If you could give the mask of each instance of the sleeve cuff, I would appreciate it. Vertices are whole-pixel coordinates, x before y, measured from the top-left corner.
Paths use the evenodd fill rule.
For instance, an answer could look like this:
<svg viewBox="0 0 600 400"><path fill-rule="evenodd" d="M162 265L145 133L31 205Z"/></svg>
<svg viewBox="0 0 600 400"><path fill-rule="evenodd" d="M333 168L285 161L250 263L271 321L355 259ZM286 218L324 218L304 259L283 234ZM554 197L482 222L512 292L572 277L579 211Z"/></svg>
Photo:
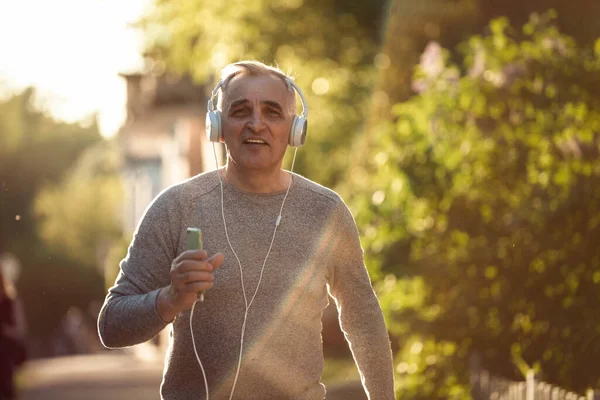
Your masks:
<svg viewBox="0 0 600 400"><path fill-rule="evenodd" d="M149 296L154 305L154 311L156 316L158 320L164 324L165 326L171 323L176 319L174 318L170 321L166 321L161 317L159 312L158 311L158 300L160 292L162 288L161 289L157 289L149 293Z"/></svg>

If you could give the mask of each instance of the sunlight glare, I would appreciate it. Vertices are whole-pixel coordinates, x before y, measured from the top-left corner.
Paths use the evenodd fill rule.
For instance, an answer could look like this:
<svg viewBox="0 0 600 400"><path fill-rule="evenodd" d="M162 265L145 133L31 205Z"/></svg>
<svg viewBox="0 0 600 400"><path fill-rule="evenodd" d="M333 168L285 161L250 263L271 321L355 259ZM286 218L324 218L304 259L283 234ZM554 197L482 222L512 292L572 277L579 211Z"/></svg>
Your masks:
<svg viewBox="0 0 600 400"><path fill-rule="evenodd" d="M71 122L88 119L97 112L101 133L105 136L113 136L125 118L125 83L118 73L140 71L143 66L141 56L141 35L128 25L140 17L151 0L130 0L125 2L114 0L57 0L50 2L38 0L21 0L9 2L0 2L0 52L2 59L0 63L0 89L3 97L29 86L35 86L42 106L57 118Z"/></svg>

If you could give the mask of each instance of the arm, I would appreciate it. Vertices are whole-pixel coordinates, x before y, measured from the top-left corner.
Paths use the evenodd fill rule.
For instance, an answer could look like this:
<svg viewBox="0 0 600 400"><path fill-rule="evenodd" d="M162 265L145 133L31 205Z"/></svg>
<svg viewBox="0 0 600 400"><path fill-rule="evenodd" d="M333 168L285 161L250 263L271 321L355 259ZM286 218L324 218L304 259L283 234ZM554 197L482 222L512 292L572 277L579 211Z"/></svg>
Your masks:
<svg viewBox="0 0 600 400"><path fill-rule="evenodd" d="M151 339L170 322L162 319L157 310L158 297L162 289L170 284L169 274L172 260L176 258L178 233L173 227L179 223L176 212L179 208L173 199L174 194L167 191L161 194L150 204L140 222L131 242L126 258L120 264L120 271L114 286L109 291L99 315L98 324L99 335L105 347L114 348L131 346Z"/></svg>
<svg viewBox="0 0 600 400"><path fill-rule="evenodd" d="M351 214L344 204L340 203L334 213L330 235L335 242L329 257L329 289L331 296L335 299L339 314L341 328L348 342L360 374L363 386L370 400L383 400L394 399L393 364L389 337L378 301L371 285L370 279L364 264L362 251L356 226Z"/></svg>

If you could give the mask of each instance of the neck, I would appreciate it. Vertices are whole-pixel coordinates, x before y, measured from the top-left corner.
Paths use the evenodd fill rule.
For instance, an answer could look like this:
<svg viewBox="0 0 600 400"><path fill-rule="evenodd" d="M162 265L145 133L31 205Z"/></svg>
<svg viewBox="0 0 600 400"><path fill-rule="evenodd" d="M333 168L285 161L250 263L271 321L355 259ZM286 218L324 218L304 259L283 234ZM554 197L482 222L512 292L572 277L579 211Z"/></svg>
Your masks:
<svg viewBox="0 0 600 400"><path fill-rule="evenodd" d="M254 193L270 193L279 192L287 189L291 179L291 175L287 173L280 168L268 171L240 170L230 161L221 172L224 179L238 189L244 191Z"/></svg>

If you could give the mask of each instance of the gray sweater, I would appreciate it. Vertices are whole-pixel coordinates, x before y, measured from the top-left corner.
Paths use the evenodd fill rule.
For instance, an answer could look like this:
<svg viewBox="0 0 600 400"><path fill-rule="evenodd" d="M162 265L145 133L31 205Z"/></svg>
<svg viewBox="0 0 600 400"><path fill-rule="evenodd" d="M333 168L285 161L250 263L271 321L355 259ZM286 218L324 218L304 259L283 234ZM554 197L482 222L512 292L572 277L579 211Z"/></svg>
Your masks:
<svg viewBox="0 0 600 400"><path fill-rule="evenodd" d="M347 207L335 192L295 174L258 293L249 310L241 368L233 399L324 399L325 387L320 382L323 367L322 330L321 318L330 294L336 301L341 323L370 399L393 399L393 368L389 339L379 305L364 264L356 225ZM172 260L186 249L186 227L200 227L203 233L204 247L209 256L219 251L226 257L222 266L214 272L215 284L205 295L205 301L196 305L193 321L194 335L199 355L206 371L211 399L228 399L239 358L240 336L245 308L238 264L226 241L221 212L219 179L215 170L197 176L165 190L149 206L136 231L114 286L109 291L98 320L99 335L105 346L115 348L130 346L149 340L167 325L156 312L156 301L159 289L170 284L169 270ZM285 193L257 194L243 192L224 181L224 211L230 240L241 261L248 300L253 296L273 232L275 221ZM162 399L205 399L205 391L202 373L194 354L189 325L190 310L179 314L174 320L161 389Z"/></svg>

